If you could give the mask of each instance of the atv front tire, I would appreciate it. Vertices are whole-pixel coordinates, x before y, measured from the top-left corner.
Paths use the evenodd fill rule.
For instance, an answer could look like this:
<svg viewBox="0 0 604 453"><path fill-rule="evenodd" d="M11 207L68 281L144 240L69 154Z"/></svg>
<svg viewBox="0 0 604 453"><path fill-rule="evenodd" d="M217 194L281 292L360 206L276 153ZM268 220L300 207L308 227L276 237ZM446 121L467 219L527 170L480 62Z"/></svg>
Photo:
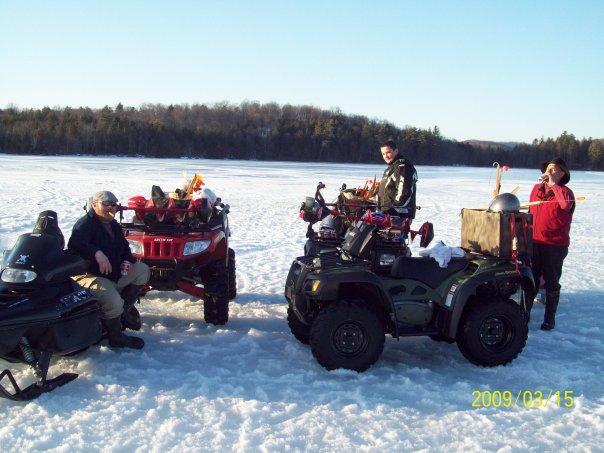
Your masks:
<svg viewBox="0 0 604 453"><path fill-rule="evenodd" d="M237 294L236 274L236 270L235 251L229 247L228 252L228 264L227 268L228 276L228 296L230 300L235 299Z"/></svg>
<svg viewBox="0 0 604 453"><path fill-rule="evenodd" d="M310 331L310 326L302 323L298 318L294 312L291 306L288 306L287 313L287 321L291 332L297 340L306 345L310 344L309 343Z"/></svg>
<svg viewBox="0 0 604 453"><path fill-rule="evenodd" d="M317 316L311 327L309 339L312 353L318 362L328 370L343 368L363 372L376 362L383 350L385 338L384 327L376 314L367 308L354 302L346 301L341 301L323 309Z"/></svg>
<svg viewBox="0 0 604 453"><path fill-rule="evenodd" d="M204 319L206 323L216 325L223 325L228 322L229 306L229 298L225 296L217 296L206 296L204 303Z"/></svg>
<svg viewBox="0 0 604 453"><path fill-rule="evenodd" d="M208 323L216 325L223 325L228 322L228 318L230 294L230 285L231 283L228 266L222 261L216 262L211 280L205 283L206 290L209 291L204 300L204 320ZM229 262L230 260L230 252L229 254Z"/></svg>
<svg viewBox="0 0 604 453"><path fill-rule="evenodd" d="M514 301L497 301L489 303L484 301L475 301L464 310L457 337L457 344L462 354L471 362L480 366L493 366L504 365L515 359L525 346L528 334L528 328L523 310Z"/></svg>

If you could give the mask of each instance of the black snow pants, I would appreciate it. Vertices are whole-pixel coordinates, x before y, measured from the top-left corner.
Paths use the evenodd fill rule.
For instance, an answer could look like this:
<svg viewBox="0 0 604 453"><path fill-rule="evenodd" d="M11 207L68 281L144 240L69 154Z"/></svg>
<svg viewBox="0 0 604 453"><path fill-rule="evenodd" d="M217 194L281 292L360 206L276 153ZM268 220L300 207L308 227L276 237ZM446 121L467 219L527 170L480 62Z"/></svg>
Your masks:
<svg viewBox="0 0 604 453"><path fill-rule="evenodd" d="M562 272L563 262L568 253L568 247L534 243L533 247L532 270L535 283L538 287L541 277L543 277L545 283L546 299L545 322L553 324L559 300L561 286L559 282ZM532 308L532 300L530 305Z"/></svg>

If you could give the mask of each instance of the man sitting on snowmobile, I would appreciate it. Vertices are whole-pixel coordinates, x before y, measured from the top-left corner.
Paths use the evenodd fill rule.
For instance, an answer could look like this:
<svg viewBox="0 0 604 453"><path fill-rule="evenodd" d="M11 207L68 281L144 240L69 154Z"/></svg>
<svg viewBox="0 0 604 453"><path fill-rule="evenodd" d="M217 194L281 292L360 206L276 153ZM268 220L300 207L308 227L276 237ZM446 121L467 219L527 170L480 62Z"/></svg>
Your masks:
<svg viewBox="0 0 604 453"><path fill-rule="evenodd" d="M102 321L111 347L141 349L145 342L140 338L123 334L122 329L122 314L125 306L131 306L138 297L140 290L149 280L150 272L147 265L134 259L120 226L114 217L117 211L117 197L109 191L100 191L93 195L91 209L82 217L74 225L68 245L68 252L82 257L90 262L89 273L72 277L76 283L85 288L101 301Z"/></svg>
<svg viewBox="0 0 604 453"><path fill-rule="evenodd" d="M383 143L380 148L381 153L384 160L388 166L385 170L380 185L378 195L378 209L395 216L412 219L415 217L416 205L416 188L417 174L416 170L411 162L400 154L396 144L393 140L389 139Z"/></svg>

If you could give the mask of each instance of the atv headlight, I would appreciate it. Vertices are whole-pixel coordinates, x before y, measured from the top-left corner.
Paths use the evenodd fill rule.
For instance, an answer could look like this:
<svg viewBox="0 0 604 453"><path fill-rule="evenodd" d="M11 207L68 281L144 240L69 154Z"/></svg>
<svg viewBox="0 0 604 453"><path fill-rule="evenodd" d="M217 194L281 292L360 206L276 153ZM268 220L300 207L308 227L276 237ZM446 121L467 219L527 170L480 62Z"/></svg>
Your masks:
<svg viewBox="0 0 604 453"><path fill-rule="evenodd" d="M7 268L2 271L1 280L7 283L25 283L33 281L38 275L33 271L20 269L11 268Z"/></svg>
<svg viewBox="0 0 604 453"><path fill-rule="evenodd" d="M133 240L127 240L132 254L141 255L143 255L143 246L141 242Z"/></svg>
<svg viewBox="0 0 604 453"><path fill-rule="evenodd" d="M206 250L209 246L211 242L210 240L203 240L201 241L192 241L186 243L184 248L183 255L191 255L200 253Z"/></svg>

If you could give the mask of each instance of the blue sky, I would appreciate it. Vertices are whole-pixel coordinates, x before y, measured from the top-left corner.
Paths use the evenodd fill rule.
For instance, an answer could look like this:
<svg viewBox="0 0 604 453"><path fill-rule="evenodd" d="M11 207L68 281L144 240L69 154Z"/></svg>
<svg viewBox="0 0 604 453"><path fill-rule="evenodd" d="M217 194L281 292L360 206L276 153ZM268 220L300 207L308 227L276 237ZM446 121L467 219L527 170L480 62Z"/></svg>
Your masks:
<svg viewBox="0 0 604 453"><path fill-rule="evenodd" d="M426 128L438 125L444 136L461 140L474 138L507 141L529 141L536 137L556 137L565 130L579 137L604 137L604 1L307 1L107 1L0 1L0 108L12 103L20 107L125 105L136 107L143 103L201 103L254 101L312 105L389 121L400 127L407 125Z"/></svg>

